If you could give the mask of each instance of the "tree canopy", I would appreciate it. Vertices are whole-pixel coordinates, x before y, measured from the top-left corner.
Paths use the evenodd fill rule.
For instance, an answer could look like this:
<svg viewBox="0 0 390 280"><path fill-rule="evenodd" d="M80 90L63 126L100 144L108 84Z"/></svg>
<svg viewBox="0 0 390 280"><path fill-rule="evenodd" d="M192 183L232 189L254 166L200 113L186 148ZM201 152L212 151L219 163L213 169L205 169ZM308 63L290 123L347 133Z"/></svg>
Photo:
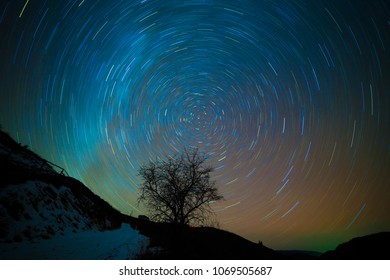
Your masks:
<svg viewBox="0 0 390 280"><path fill-rule="evenodd" d="M210 179L210 174L215 168L206 165L207 158L199 153L199 149L186 149L181 153L173 156L169 156L162 160L150 161L139 169L139 173L143 180L139 190L140 192L138 202L144 204L150 212L152 220L180 224L200 224L204 223L214 214L210 204L223 198L218 192L215 181Z"/></svg>

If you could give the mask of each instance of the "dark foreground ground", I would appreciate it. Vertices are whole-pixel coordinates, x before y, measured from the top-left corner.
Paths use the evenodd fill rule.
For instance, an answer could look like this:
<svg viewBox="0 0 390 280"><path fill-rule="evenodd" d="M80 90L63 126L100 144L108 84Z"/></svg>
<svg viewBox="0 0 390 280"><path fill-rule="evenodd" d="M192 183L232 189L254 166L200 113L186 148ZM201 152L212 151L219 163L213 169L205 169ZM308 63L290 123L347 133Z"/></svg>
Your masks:
<svg viewBox="0 0 390 280"><path fill-rule="evenodd" d="M261 244L257 244L249 241L235 234L225 231L208 227L181 227L135 219L130 223L143 234L149 237L151 242L150 247L156 250L151 250L147 253L139 256L139 259L204 259L208 260L219 259L257 259L280 260L374 260L386 259L384 260L390 260L390 232L386 232L378 233L362 237L355 238L338 246L335 250L329 251L323 254L317 252L301 251L275 251Z"/></svg>

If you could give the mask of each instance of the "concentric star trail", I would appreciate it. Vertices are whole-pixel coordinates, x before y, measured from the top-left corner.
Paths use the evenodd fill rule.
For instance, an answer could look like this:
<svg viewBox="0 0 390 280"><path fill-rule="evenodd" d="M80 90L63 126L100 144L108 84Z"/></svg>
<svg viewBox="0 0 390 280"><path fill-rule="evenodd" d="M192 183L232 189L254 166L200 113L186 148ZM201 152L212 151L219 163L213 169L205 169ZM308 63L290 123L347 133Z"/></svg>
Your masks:
<svg viewBox="0 0 390 280"><path fill-rule="evenodd" d="M13 137L44 157L60 165L120 211L135 215L145 213L145 209L137 205L138 168L147 161L175 153L189 146L195 146L208 155L216 170L212 175L226 200L213 204L222 228L254 241L262 240L270 248L326 250L352 237L390 229L390 5L385 1L359 1L243 0L231 1L175 0L123 1L90 0L48 1L2 0L0 8L0 123Z"/></svg>

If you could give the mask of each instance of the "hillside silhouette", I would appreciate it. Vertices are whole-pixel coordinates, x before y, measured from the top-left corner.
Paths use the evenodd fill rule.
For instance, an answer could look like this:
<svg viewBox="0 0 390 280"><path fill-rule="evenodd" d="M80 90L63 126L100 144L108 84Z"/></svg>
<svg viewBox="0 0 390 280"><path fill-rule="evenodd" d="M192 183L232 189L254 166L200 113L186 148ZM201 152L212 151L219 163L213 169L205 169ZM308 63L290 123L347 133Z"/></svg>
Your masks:
<svg viewBox="0 0 390 280"><path fill-rule="evenodd" d="M0 131L0 213L2 218L0 222L0 259L207 259L340 259L390 259L390 233L381 233L354 239L319 257L317 253L300 251L275 251L263 245L254 243L230 232L210 227L199 227L181 226L165 223L158 223L122 214L79 181L69 176L63 168L42 158L24 146L13 140L7 133Z"/></svg>
<svg viewBox="0 0 390 280"><path fill-rule="evenodd" d="M353 260L390 260L390 232L383 232L355 238L347 242L341 244L334 250L329 251L321 255L321 259L338 260L346 260L344 259Z"/></svg>
<svg viewBox="0 0 390 280"><path fill-rule="evenodd" d="M150 238L150 247L155 249L139 256L138 259L203 259L207 260L220 259L281 259L284 257L275 251L260 244L256 244L241 237L233 233L210 227L195 227L183 226L165 223L157 223L149 221L139 220L134 220L132 223L140 232Z"/></svg>

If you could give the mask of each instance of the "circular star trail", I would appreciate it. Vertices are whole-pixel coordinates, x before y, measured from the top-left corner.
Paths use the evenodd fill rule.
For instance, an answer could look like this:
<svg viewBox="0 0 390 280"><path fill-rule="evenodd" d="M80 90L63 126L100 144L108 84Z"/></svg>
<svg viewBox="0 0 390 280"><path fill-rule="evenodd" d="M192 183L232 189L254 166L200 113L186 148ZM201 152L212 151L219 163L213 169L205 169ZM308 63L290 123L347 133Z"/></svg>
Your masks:
<svg viewBox="0 0 390 280"><path fill-rule="evenodd" d="M51 1L1 1L0 16L0 86L1 102L0 123L13 137L44 157L60 165L120 211L134 215L147 211L136 203L140 179L137 175L140 166L150 160L176 153L186 147L197 147L208 155L210 162L216 169L212 176L225 200L213 205L221 227L255 241L261 240L271 248L325 250L352 237L390 229L390 133L390 6L383 1L221 1L174 1L107 1L103 0Z"/></svg>

